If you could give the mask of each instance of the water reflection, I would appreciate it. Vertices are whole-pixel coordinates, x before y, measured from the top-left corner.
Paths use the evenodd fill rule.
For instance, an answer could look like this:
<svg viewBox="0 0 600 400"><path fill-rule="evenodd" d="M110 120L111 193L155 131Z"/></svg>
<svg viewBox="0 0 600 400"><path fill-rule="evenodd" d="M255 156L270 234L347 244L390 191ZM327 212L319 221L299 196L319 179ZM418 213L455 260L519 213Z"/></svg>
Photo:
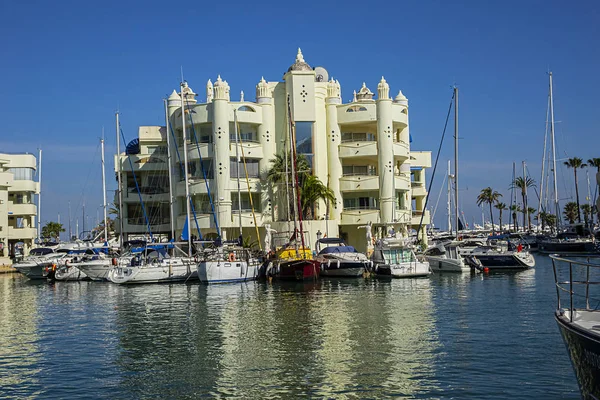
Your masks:
<svg viewBox="0 0 600 400"><path fill-rule="evenodd" d="M40 372L40 342L38 332L38 322L40 306L38 299L39 291L24 278L20 275L14 274L0 274L0 336L1 340L0 353L0 386L4 394L25 398L34 398L42 392L36 375Z"/></svg>

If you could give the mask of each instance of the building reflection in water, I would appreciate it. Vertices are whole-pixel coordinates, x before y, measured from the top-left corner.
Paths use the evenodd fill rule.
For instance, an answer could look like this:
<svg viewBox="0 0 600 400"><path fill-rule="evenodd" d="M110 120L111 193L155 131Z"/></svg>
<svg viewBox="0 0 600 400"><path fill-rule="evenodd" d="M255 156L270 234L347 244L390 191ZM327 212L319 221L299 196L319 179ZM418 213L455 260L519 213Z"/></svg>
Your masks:
<svg viewBox="0 0 600 400"><path fill-rule="evenodd" d="M366 396L409 395L431 388L431 363L437 348L431 302L431 285L429 279L401 281L327 280L311 284L273 285L252 283L214 286L190 285L152 285L141 287L123 288L117 310L117 334L120 343L117 363L121 371L120 391L133 396L169 398L184 395L241 396L248 398L313 396L320 397L337 397L346 393L361 393Z"/></svg>
<svg viewBox="0 0 600 400"><path fill-rule="evenodd" d="M40 339L38 333L38 321L41 304L38 300L38 289L19 274L0 274L0 378L0 385L2 395L21 397L35 397L41 393L41 388L37 375L41 371L40 356Z"/></svg>

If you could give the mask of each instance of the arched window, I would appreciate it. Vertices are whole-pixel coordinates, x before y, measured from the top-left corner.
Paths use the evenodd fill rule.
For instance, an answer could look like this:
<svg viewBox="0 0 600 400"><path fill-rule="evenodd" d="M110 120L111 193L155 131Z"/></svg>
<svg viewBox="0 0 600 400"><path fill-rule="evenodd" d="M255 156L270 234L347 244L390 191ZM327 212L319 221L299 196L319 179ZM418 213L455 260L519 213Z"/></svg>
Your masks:
<svg viewBox="0 0 600 400"><path fill-rule="evenodd" d="M240 107L239 106L238 111L255 112L255 110L251 107L244 105Z"/></svg>
<svg viewBox="0 0 600 400"><path fill-rule="evenodd" d="M357 105L353 105L355 106L351 106L345 111L348 112L356 112L367 111L367 109L365 107Z"/></svg>

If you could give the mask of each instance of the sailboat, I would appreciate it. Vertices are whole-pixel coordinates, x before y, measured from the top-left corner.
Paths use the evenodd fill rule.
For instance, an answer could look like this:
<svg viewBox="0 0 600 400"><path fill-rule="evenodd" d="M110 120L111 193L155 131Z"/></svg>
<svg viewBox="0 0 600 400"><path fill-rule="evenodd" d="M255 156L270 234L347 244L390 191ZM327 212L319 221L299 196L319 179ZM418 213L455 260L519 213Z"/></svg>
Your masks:
<svg viewBox="0 0 600 400"><path fill-rule="evenodd" d="M297 168L297 158L295 134L295 125L291 113L290 99L288 94L287 105L288 109L289 131L288 140L290 144L291 171L291 175L294 180L293 184L291 184L292 189L294 214L294 231L287 243L276 252L274 258L269 264L267 268L267 274L272 278L278 280L313 280L318 278L320 274L320 267L319 262L314 260L312 254L310 247L306 245L306 241L304 237L302 213L299 191L298 193L299 183ZM285 156L286 168L287 168L288 153L286 152ZM285 199L289 202L287 194ZM285 185L286 189L291 185ZM298 222L298 228L295 226ZM301 247L299 245L298 241L300 241Z"/></svg>
<svg viewBox="0 0 600 400"><path fill-rule="evenodd" d="M173 243L150 244L143 247L135 247L117 259L112 260L113 266L107 274L107 279L114 283L123 284L172 282L194 280L198 278L194 258L191 253L193 248L191 237L188 232L187 242L188 246L187 254ZM185 114L183 108L183 101L187 93L183 92L187 85L182 81L181 86L182 118L183 123L183 147L185 167L185 179L187 211L187 217L186 224L189 225L189 193L187 167L187 147L185 133ZM170 153L169 140L169 125L167 122L167 146ZM117 118L117 135L122 134ZM171 187L171 170L169 165L169 187ZM152 240L152 234L148 225L149 233ZM137 183L134 173L134 181Z"/></svg>
<svg viewBox="0 0 600 400"><path fill-rule="evenodd" d="M474 257L470 256L466 256L461 253L461 241L459 241L459 233L462 224L459 217L458 196L458 88L454 86L454 91L453 95L455 116L454 133L455 172L451 175L451 168L450 161L448 161L448 225L449 233L452 234L451 206L452 180L454 180L454 201L455 223L456 232L454 236L454 240L443 243L438 243L428 248L424 253L427 260L432 271L439 272L469 272L480 267L479 261Z"/></svg>
<svg viewBox="0 0 600 400"><path fill-rule="evenodd" d="M552 72L549 72L549 90L550 118L551 123L550 127L552 154L554 190L554 207L556 215L557 233L556 237L545 238L538 241L538 250L540 253L551 254L555 253L564 254L578 254L582 255L591 254L596 254L600 252L600 248L593 238L582 237L573 232L559 232L559 223L561 214L559 205L557 189L556 164L556 154L554 128L553 86L553 81Z"/></svg>
<svg viewBox="0 0 600 400"><path fill-rule="evenodd" d="M216 283L228 283L249 281L257 279L260 263L258 259L252 256L250 250L242 247L242 218L241 199L240 176L239 166L240 160L238 136L237 110L234 110L234 130L237 162L236 167L238 202L239 238L237 245L226 247L219 238L215 249L205 251L203 259L198 264L197 269L198 277L201 282L209 284Z"/></svg>

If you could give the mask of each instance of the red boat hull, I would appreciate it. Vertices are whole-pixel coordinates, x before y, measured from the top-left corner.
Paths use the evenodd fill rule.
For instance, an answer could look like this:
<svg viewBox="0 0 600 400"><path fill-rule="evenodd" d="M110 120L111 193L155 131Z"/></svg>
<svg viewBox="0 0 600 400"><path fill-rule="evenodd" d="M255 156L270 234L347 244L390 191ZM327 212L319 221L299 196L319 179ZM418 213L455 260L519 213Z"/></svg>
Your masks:
<svg viewBox="0 0 600 400"><path fill-rule="evenodd" d="M300 281L317 279L319 276L320 270L318 262L311 260L293 260L279 263L278 271L275 274L275 279Z"/></svg>

